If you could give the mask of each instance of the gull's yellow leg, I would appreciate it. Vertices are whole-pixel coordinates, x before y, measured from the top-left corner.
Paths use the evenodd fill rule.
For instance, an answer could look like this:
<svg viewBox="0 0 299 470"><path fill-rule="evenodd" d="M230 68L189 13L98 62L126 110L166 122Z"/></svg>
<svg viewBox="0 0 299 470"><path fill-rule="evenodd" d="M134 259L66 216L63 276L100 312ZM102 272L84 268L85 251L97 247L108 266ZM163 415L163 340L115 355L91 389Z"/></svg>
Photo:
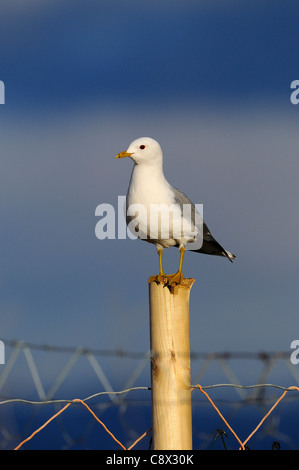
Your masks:
<svg viewBox="0 0 299 470"><path fill-rule="evenodd" d="M180 260L179 269L177 273L171 276L167 276L169 285L170 284L174 283L181 284L182 280L184 279L182 271L183 261L185 250L184 246L183 245L180 249Z"/></svg>
<svg viewBox="0 0 299 470"><path fill-rule="evenodd" d="M162 276L162 275L164 276L165 275L163 269L163 265L162 260L163 250L161 249L158 250L159 259L160 273L159 275Z"/></svg>
<svg viewBox="0 0 299 470"><path fill-rule="evenodd" d="M163 253L163 249L158 249L159 261L160 271L159 275L151 276L148 281L149 283L153 281L162 282L163 282L166 277L167 279L167 275L166 275L163 270L162 257Z"/></svg>

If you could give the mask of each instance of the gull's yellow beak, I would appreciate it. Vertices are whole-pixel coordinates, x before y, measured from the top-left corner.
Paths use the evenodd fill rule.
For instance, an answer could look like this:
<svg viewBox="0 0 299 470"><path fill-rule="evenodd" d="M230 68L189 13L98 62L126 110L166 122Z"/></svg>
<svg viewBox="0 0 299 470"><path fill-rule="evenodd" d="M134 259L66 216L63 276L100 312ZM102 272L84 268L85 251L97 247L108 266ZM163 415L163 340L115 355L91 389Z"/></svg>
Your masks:
<svg viewBox="0 0 299 470"><path fill-rule="evenodd" d="M120 158L129 157L133 154L125 151L122 152L120 152L116 157L116 158Z"/></svg>

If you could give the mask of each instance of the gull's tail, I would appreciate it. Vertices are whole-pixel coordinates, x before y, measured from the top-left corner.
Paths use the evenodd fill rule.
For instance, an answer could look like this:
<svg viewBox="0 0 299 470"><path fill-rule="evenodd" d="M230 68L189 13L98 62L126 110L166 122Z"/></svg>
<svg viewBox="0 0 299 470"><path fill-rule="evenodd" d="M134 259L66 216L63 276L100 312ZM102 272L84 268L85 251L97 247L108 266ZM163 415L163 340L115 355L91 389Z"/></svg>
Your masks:
<svg viewBox="0 0 299 470"><path fill-rule="evenodd" d="M197 250L193 250L196 252L201 253L218 256L222 256L228 258L232 263L236 256L227 250L224 249L216 240L211 234L211 233L204 221L203 224L203 239L201 248Z"/></svg>
<svg viewBox="0 0 299 470"><path fill-rule="evenodd" d="M224 256L226 256L232 263L234 258L235 260L236 258L236 256L230 252L226 250L224 250Z"/></svg>
<svg viewBox="0 0 299 470"><path fill-rule="evenodd" d="M222 256L227 258L231 263L235 258L236 260L236 256L227 250L225 250L216 240L212 240L214 241L206 242L204 241L202 246L200 249L196 250L191 250L189 251L194 251L198 253L200 253L217 256Z"/></svg>

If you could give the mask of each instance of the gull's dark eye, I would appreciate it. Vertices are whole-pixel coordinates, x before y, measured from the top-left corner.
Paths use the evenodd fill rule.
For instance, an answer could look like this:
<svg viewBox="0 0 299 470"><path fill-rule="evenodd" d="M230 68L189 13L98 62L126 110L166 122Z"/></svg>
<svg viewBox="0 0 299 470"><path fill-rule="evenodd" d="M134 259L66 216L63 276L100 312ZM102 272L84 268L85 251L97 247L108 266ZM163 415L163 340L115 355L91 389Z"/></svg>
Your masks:
<svg viewBox="0 0 299 470"><path fill-rule="evenodd" d="M141 150L145 149L145 145L140 145L140 147L139 147Z"/></svg>

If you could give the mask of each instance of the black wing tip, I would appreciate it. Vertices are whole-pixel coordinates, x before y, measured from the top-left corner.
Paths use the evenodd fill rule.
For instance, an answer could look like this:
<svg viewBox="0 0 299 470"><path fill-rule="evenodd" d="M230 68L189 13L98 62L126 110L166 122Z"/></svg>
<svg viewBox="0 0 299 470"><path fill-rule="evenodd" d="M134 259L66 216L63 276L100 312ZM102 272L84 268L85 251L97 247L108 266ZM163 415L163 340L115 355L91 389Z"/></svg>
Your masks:
<svg viewBox="0 0 299 470"><path fill-rule="evenodd" d="M227 251L226 251L222 254L228 258L230 262L233 262L234 259L236 259L236 255L233 254Z"/></svg>

